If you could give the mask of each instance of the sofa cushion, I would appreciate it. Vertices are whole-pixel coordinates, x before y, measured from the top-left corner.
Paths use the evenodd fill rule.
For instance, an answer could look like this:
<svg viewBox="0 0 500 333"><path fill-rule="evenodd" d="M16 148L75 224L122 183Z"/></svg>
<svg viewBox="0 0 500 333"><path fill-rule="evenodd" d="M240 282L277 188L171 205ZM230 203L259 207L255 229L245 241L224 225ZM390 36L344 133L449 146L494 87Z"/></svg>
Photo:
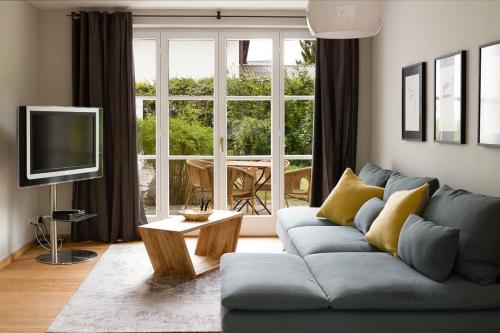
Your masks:
<svg viewBox="0 0 500 333"><path fill-rule="evenodd" d="M335 224L331 222L324 218L319 218L315 216L319 208L311 207L292 207L278 210L277 215L278 223L287 231L291 229L296 227L309 226L334 226Z"/></svg>
<svg viewBox="0 0 500 333"><path fill-rule="evenodd" d="M334 188L323 203L317 214L318 217L323 217L338 224L348 226L352 226L355 215L364 203L374 197L382 198L384 193L384 188L375 186L368 185L357 176L354 173L350 168L347 168Z"/></svg>
<svg viewBox="0 0 500 333"><path fill-rule="evenodd" d="M316 280L329 299L331 306L334 310L472 310L500 308L500 284L493 284L485 286L474 283L454 273L445 283L436 282L415 270L397 258L385 253L377 252L351 253L336 253L316 254L305 256L305 261Z"/></svg>
<svg viewBox="0 0 500 333"><path fill-rule="evenodd" d="M372 198L365 203L360 209L356 215L354 219L353 227L355 228L364 234L366 234L374 221L383 209L386 202L378 198Z"/></svg>
<svg viewBox="0 0 500 333"><path fill-rule="evenodd" d="M371 226L365 237L368 242L381 250L389 252L397 256L398 243L400 232L404 223L410 214L420 214L428 200L429 193L428 184L424 184L417 189L400 191L393 194L388 200L384 207Z"/></svg>
<svg viewBox="0 0 500 333"><path fill-rule="evenodd" d="M385 187L386 183L393 172L392 170L383 169L374 163L370 162L367 162L360 171L358 176L364 181L368 184L381 187Z"/></svg>
<svg viewBox="0 0 500 333"><path fill-rule="evenodd" d="M248 310L305 310L324 309L329 307L329 302L310 272L303 259L297 256L284 254L242 253L233 253L222 256L220 269L221 285L221 302L223 306L233 309Z"/></svg>
<svg viewBox="0 0 500 333"><path fill-rule="evenodd" d="M460 230L458 254L455 269L458 273L473 281L484 284L488 284L497 281L500 275L500 198L471 193L464 190L455 190L445 185L439 189L431 199L422 217L438 225L456 228Z"/></svg>
<svg viewBox="0 0 500 333"><path fill-rule="evenodd" d="M315 226L313 227L303 227L291 229L289 233L290 238L301 256L304 256L315 253L344 252L359 252L378 251L375 247L371 246L364 238L363 234L353 227L344 226L328 227Z"/></svg>
<svg viewBox="0 0 500 333"><path fill-rule="evenodd" d="M406 263L432 279L439 282L445 281L450 274L454 265L458 249L459 235L459 230L454 228L438 226L431 222L423 220L421 217L412 214L406 220L401 231L398 244L398 254L402 260Z"/></svg>
<svg viewBox="0 0 500 333"><path fill-rule="evenodd" d="M439 188L439 181L437 178L427 177L408 177L401 174L395 171L390 177L386 184L383 201L387 201L390 196L394 193L398 191L415 189L421 186L426 183L430 184L429 185L429 196L432 196L435 191Z"/></svg>

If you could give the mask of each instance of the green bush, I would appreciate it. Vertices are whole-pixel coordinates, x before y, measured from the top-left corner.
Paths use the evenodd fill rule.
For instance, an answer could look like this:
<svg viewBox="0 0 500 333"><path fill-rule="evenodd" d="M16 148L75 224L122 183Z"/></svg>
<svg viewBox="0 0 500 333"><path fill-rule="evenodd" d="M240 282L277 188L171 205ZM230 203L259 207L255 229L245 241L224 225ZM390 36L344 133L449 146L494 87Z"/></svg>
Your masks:
<svg viewBox="0 0 500 333"><path fill-rule="evenodd" d="M169 121L170 123L169 133L170 153L172 155L213 155L213 129L194 122L190 122L177 118L171 117Z"/></svg>
<svg viewBox="0 0 500 333"><path fill-rule="evenodd" d="M138 149L138 153L142 155L156 155L156 117L150 116L145 118L136 120L137 140Z"/></svg>

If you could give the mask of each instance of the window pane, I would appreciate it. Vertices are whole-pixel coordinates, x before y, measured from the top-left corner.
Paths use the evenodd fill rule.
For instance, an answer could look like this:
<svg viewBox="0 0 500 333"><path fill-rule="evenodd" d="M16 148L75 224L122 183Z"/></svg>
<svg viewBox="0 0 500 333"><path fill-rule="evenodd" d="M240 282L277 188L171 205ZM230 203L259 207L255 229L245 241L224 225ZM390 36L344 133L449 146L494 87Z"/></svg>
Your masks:
<svg viewBox="0 0 500 333"><path fill-rule="evenodd" d="M142 100L138 98L136 100L136 121L137 137L138 155L156 155L156 101L152 100Z"/></svg>
<svg viewBox="0 0 500 333"><path fill-rule="evenodd" d="M133 43L134 61L136 88L136 95L141 96L156 96L156 40L134 39Z"/></svg>
<svg viewBox="0 0 500 333"><path fill-rule="evenodd" d="M143 201L144 207L147 215L156 215L156 159L139 159L139 184L140 194Z"/></svg>
<svg viewBox="0 0 500 333"><path fill-rule="evenodd" d="M285 103L285 155L310 155L312 152L313 124L313 118L314 100L287 100Z"/></svg>
<svg viewBox="0 0 500 333"><path fill-rule="evenodd" d="M227 40L227 95L232 96L271 96L272 69L272 39L253 39L251 40Z"/></svg>
<svg viewBox="0 0 500 333"><path fill-rule="evenodd" d="M292 96L299 96L314 95L315 79L315 66L316 44L316 40L285 40L284 45L284 55L285 95Z"/></svg>
<svg viewBox="0 0 500 333"><path fill-rule="evenodd" d="M169 95L176 95L199 96L212 96L214 91L214 77L215 45L213 40L169 40Z"/></svg>
<svg viewBox="0 0 500 333"><path fill-rule="evenodd" d="M285 166L284 179L284 195L286 207L299 206L308 206L309 204L311 179L311 160L291 160L284 163L290 165Z"/></svg>
<svg viewBox="0 0 500 333"><path fill-rule="evenodd" d="M228 156L255 155L271 155L271 101L227 101L227 126Z"/></svg>
<svg viewBox="0 0 500 333"><path fill-rule="evenodd" d="M169 102L170 115L169 122L169 142L171 155L213 155L213 101L183 101L177 100Z"/></svg>
<svg viewBox="0 0 500 333"><path fill-rule="evenodd" d="M169 198L170 196L169 211L169 215L177 215L177 212L185 207L200 207L202 199L205 204L209 200L213 201L213 160L171 160L169 163L170 170L169 175Z"/></svg>

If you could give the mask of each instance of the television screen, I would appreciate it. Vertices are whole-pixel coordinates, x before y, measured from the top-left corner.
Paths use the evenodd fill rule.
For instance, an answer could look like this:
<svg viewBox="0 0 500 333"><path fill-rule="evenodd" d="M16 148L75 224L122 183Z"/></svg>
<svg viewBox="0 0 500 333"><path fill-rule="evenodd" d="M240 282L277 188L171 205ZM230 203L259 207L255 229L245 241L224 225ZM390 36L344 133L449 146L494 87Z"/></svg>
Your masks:
<svg viewBox="0 0 500 333"><path fill-rule="evenodd" d="M27 106L20 108L19 121L19 156L20 186L25 186L47 184L98 177L102 175L102 134L102 110L98 108L46 107Z"/></svg>
<svg viewBox="0 0 500 333"><path fill-rule="evenodd" d="M57 112L45 112L33 111L30 116L31 128L31 172L36 173L94 167L96 165L95 146L95 140L96 124L95 119L96 115L91 113L82 113L76 112L72 114Z"/></svg>

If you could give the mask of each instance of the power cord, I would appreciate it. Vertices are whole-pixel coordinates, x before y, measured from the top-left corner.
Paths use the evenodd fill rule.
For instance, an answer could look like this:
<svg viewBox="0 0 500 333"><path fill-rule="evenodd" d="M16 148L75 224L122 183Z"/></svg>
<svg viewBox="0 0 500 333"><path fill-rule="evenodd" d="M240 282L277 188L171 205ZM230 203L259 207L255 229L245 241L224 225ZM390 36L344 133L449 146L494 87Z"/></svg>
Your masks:
<svg viewBox="0 0 500 333"><path fill-rule="evenodd" d="M51 218L50 216L45 216L39 218L37 223L34 226L34 233L37 244L41 247L50 252L50 240L49 231L45 222L48 221L50 222ZM59 236L57 236L58 249L61 249L63 243L63 239Z"/></svg>

